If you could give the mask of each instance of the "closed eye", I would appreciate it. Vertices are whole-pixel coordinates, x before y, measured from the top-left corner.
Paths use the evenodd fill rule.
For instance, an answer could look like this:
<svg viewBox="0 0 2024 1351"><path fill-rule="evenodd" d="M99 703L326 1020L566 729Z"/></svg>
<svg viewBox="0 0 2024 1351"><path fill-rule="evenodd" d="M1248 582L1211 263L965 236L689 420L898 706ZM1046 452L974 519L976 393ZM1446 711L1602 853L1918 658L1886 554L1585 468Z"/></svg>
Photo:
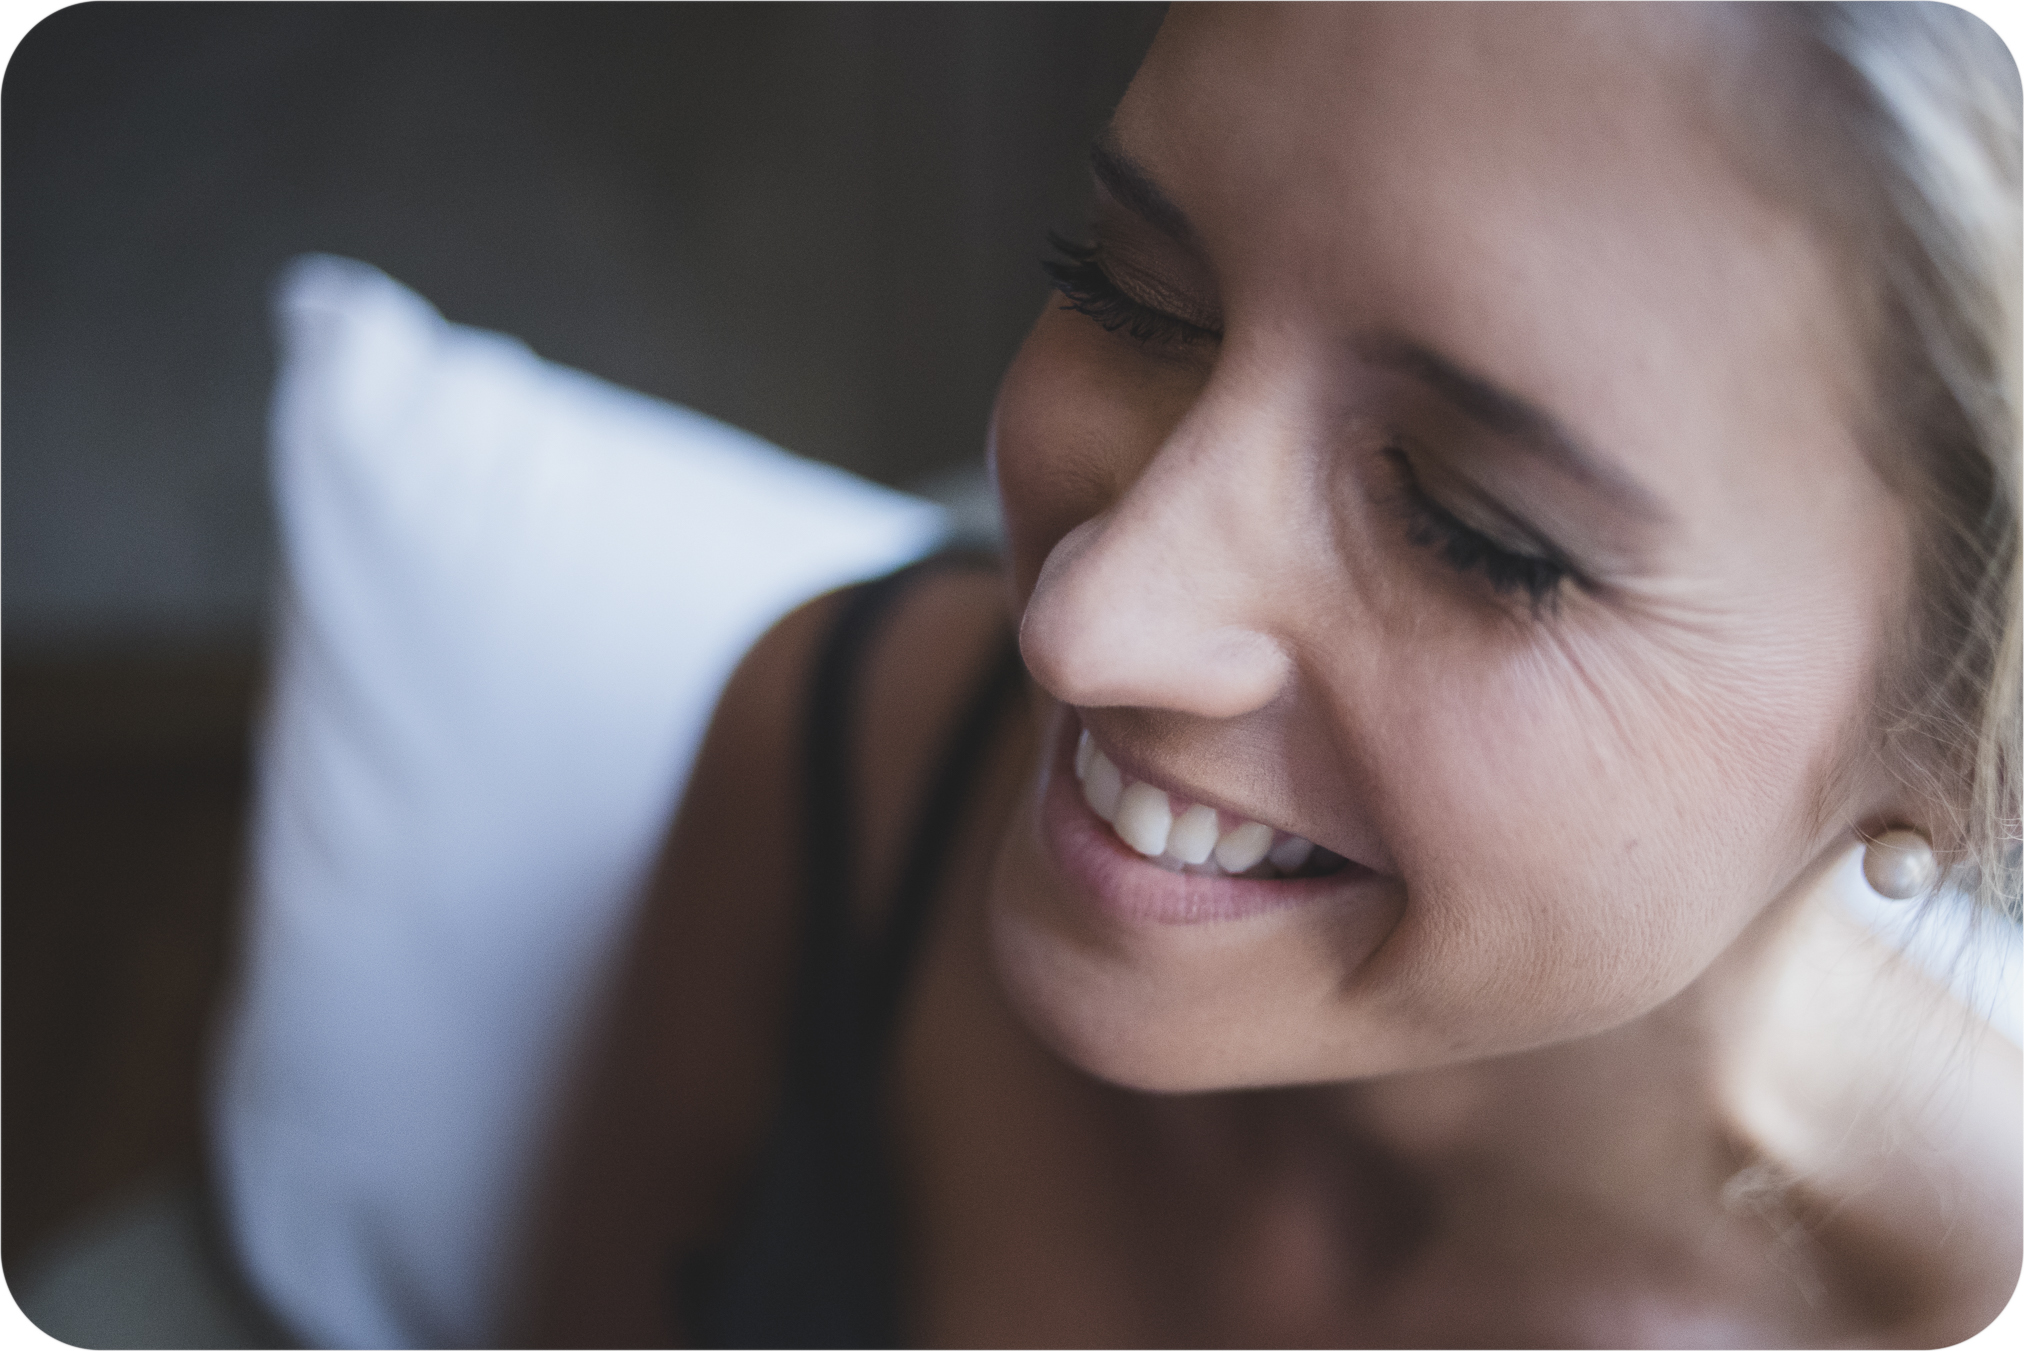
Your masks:
<svg viewBox="0 0 2024 1351"><path fill-rule="evenodd" d="M1525 594L1536 616L1552 611L1570 578L1577 584L1583 580L1571 564L1550 549L1535 554L1517 551L1497 542L1465 522L1426 493L1405 453L1395 446L1385 449L1384 455L1397 469L1401 477L1409 540L1434 552L1457 573L1480 575L1498 595Z"/></svg>
<svg viewBox="0 0 2024 1351"><path fill-rule="evenodd" d="M1051 232L1048 243L1060 257L1042 261L1056 289L1065 297L1065 308L1090 317L1108 332L1122 332L1143 345L1189 346L1220 341L1221 333L1144 304L1124 293L1102 267L1100 246L1077 244Z"/></svg>

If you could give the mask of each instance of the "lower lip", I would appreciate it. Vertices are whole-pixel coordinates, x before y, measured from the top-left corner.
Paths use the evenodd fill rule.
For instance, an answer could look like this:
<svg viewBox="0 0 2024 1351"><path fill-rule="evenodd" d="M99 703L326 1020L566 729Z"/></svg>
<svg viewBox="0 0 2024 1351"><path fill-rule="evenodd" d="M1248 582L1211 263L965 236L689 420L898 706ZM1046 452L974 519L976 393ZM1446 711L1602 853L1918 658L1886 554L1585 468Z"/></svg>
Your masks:
<svg viewBox="0 0 2024 1351"><path fill-rule="evenodd" d="M1132 850L1087 805L1074 772L1074 747L1080 728L1076 717L1067 713L1065 734L1057 749L1042 806L1042 831L1065 876L1094 899L1097 909L1118 920L1167 924L1197 924L1243 920L1268 914L1350 902L1383 879L1353 862L1329 876L1270 881L1171 872Z"/></svg>

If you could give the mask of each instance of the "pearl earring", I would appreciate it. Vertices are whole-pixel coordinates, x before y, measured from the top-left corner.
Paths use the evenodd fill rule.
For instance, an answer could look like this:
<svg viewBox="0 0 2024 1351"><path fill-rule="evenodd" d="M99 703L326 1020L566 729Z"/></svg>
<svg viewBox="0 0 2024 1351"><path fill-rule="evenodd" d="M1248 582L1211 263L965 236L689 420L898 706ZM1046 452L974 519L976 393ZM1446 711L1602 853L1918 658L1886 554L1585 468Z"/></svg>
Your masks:
<svg viewBox="0 0 2024 1351"><path fill-rule="evenodd" d="M1939 868L1931 843L1921 831L1904 828L1890 830L1867 842L1863 863L1863 872L1870 886L1881 896L1894 900L1909 900L1924 894L1935 882Z"/></svg>

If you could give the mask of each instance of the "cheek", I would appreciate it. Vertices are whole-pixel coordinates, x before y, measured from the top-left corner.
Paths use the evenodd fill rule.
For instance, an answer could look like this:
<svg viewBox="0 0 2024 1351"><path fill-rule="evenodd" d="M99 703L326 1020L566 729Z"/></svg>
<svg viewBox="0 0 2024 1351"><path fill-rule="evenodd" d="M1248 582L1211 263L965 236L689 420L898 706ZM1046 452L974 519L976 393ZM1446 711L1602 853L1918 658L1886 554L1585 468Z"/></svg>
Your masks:
<svg viewBox="0 0 2024 1351"><path fill-rule="evenodd" d="M1149 362L1127 337L1104 332L1097 324L1050 301L1002 380L991 418L988 449L1006 526L1009 558L1017 603L1023 609L1049 551L1074 527L1106 510L1129 486L1194 400L1206 373L1194 367Z"/></svg>
<svg viewBox="0 0 2024 1351"><path fill-rule="evenodd" d="M1869 660L1864 626L1824 619L1818 609L1789 624L1776 640L1743 632L1655 635L1605 618L1485 649L1482 637L1416 649L1400 643L1378 689L1335 698L1390 705L1368 753L1400 791L1382 810L1410 884L1409 937L1420 949L1413 971L1455 993L1579 1022L1604 1022L1639 1011L1680 990L1816 858L1832 833L1821 801L1843 747Z"/></svg>

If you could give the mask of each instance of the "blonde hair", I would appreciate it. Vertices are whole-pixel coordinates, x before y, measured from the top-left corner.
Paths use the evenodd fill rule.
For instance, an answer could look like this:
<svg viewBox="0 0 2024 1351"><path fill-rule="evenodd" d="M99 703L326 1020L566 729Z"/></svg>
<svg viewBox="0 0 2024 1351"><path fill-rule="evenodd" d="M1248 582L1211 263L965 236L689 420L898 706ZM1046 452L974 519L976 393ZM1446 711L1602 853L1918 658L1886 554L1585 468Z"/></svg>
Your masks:
<svg viewBox="0 0 2024 1351"><path fill-rule="evenodd" d="M2013 916L2019 911L2020 627L2020 119L2019 71L2003 41L1979 18L1942 3L1824 3L1784 6L1782 16L1810 37L1830 89L1825 116L1836 163L1855 169L1864 206L1858 244L1882 335L1878 377L1887 474L1907 495L1923 528L1911 656L1885 691L1885 749L1951 819L1928 823L1954 886L1969 891L1985 906Z"/></svg>

